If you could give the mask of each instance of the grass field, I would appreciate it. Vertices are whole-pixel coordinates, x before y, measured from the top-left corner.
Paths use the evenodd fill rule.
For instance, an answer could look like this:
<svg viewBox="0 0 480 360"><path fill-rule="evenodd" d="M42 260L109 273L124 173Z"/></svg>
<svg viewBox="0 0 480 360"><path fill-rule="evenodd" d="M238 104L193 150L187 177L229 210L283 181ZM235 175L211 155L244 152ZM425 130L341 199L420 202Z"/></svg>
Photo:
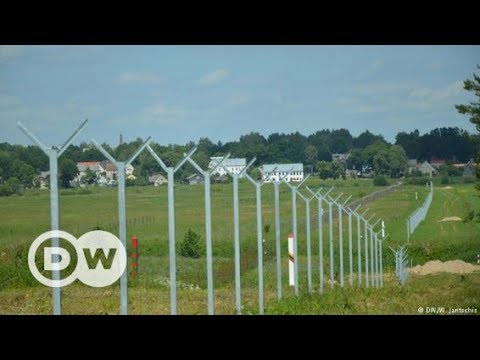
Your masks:
<svg viewBox="0 0 480 360"><path fill-rule="evenodd" d="M480 277L478 273L464 275L442 274L411 278L405 287L400 288L392 277L393 258L386 245L384 251L385 285L383 289L350 288L327 290L323 296L303 294L296 299L287 284L287 259L283 256L283 274L285 301L276 303L276 287L273 203L273 185L265 184L262 189L263 225L271 225L268 233L263 229L265 241L264 260L266 313L402 313L415 313L418 306L439 302L436 306L476 306L480 309ZM406 244L414 266L433 259L445 260L458 259L473 263L480 250L480 224L472 222L437 222L447 216L464 216L468 209L480 209L480 201L472 185L454 184L451 189L436 187L432 204L426 220L420 224L407 244L406 237L405 219L425 198L428 190L422 186L401 186L398 190L364 206L371 208L369 214L375 213L384 219L389 237L385 245ZM37 283L29 273L26 258L30 242L42 232L49 230L49 192L34 191L22 196L0 198L0 313L51 313L51 290ZM166 187L127 188L128 239L135 234L140 239L140 277L129 281L129 313L169 314L168 273L168 240ZM212 213L215 293L216 313L234 314L233 220L231 184L214 184L212 188ZM99 227L117 234L117 189L95 189L63 190L60 197L61 228L77 236ZM255 194L253 185L241 181L240 190L242 293L244 313L257 313L257 260ZM178 256L177 261L177 278L180 282L178 297L179 314L206 314L206 258L192 259ZM119 313L119 293L117 285L101 289L88 288L77 282L63 289L64 313ZM180 186L175 187L177 244L182 238L189 227L204 238L203 186ZM336 186L333 196L341 192L352 195L352 201L376 190L371 180L323 181L312 179L306 184L312 188ZM305 207L302 200L298 199L297 208L299 231L299 280L302 290L306 287ZM291 190L283 184L280 195L282 252L286 253L286 238L291 229ZM318 230L316 201L312 201L312 253L314 291L318 291ZM346 282L348 278L348 224L346 215L343 219L343 241ZM324 244L325 280L329 277L328 232L324 229ZM334 232L336 278L338 279L338 229L335 225ZM356 220L353 224L353 260L356 265ZM415 192L420 196L415 201Z"/></svg>

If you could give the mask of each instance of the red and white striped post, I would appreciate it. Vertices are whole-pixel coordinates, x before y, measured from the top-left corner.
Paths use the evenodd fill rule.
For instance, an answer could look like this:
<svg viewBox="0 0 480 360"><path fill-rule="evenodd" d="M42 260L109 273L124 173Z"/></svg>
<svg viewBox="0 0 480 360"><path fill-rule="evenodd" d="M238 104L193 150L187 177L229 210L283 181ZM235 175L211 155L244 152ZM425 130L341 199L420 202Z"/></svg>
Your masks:
<svg viewBox="0 0 480 360"><path fill-rule="evenodd" d="M289 267L289 283L290 287L295 285L294 270L294 260L295 262L294 255L294 234L290 233L288 237L288 247Z"/></svg>
<svg viewBox="0 0 480 360"><path fill-rule="evenodd" d="M134 277L138 275L138 238L135 236L134 235L131 239L132 246L133 252L131 255L133 261L131 265L132 267L131 275Z"/></svg>

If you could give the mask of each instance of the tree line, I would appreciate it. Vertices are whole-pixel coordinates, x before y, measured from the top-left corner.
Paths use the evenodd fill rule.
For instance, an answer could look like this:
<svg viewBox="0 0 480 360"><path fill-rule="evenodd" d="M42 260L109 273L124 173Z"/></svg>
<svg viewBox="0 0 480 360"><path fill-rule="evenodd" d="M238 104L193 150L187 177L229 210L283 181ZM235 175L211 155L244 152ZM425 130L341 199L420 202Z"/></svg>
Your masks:
<svg viewBox="0 0 480 360"><path fill-rule="evenodd" d="M345 168L352 169L359 169L363 166L370 166L376 173L396 177L402 176L406 169L407 158L415 158L421 161L437 157L452 161L467 162L480 147L480 135L471 135L466 131L456 128L438 128L422 135L416 130L410 133L401 132L397 134L394 144L388 143L381 134L374 134L367 130L355 137L347 129L321 130L307 136L297 132L288 134L274 133L266 137L255 131L240 137L238 141L213 143L209 138L201 138L198 143L190 142L183 145L171 144L164 146L152 141L151 146L168 166L173 166L181 160L184 153L197 144L198 148L193 158L202 168L207 169L210 156L220 156L230 152L232 156L249 159L256 156L258 165L269 163L303 163L309 171L317 172L322 178L343 176ZM37 146L26 146L3 143L0 146L0 195L6 195L17 192L22 188L30 188L37 174L48 169L48 158ZM81 143L77 145L70 145L59 160L60 185L65 188L77 174L76 163L80 161L92 161L103 160L104 156L91 144ZM133 163L137 180L130 184L145 185L149 176L162 170L148 152L143 152ZM103 147L118 160L125 160L144 142L140 137L132 141L113 147L104 142ZM351 153L345 165L332 162L332 154ZM177 173L180 181L196 171L188 163Z"/></svg>

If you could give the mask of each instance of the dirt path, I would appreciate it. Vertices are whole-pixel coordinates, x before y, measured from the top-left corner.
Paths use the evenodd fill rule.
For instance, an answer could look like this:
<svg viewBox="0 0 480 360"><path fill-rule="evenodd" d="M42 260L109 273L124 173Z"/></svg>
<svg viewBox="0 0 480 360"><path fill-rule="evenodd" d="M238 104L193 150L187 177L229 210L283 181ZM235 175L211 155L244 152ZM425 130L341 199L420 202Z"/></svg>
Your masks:
<svg viewBox="0 0 480 360"><path fill-rule="evenodd" d="M444 222L455 221L462 220L458 216L454 216L450 211L455 203L460 200L460 197L451 193L452 187L447 187L443 188L438 188L438 192L446 198L443 203L442 219L438 220L440 227L440 231L441 237L445 231L452 231L457 232L457 226L448 226L445 230L444 226Z"/></svg>
<svg viewBox="0 0 480 360"><path fill-rule="evenodd" d="M349 207L353 208L357 206L359 204L366 204L375 200L379 198L387 195L393 192L402 185L402 184L401 180L395 184L387 187L383 189L373 192L367 195L348 204Z"/></svg>

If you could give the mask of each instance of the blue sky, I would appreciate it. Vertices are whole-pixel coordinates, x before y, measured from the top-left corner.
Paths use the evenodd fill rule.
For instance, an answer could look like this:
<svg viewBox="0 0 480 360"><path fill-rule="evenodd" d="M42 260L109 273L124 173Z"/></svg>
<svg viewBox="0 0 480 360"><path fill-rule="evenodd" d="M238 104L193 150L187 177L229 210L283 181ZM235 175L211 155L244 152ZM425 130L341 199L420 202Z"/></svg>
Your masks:
<svg viewBox="0 0 480 360"><path fill-rule="evenodd" d="M391 142L397 132L419 129L421 133L441 126L458 126L471 132L475 131L468 118L457 113L453 105L474 100L473 95L462 89L462 80L471 77L480 61L480 46L255 46L0 46L0 142L31 144L16 126L18 120L27 126L46 144L61 144L86 117L90 121L78 140L88 140L92 137L101 142L117 144L120 132L126 141L151 135L154 141L164 144L198 141L200 137L209 137L213 142L234 140L251 131L256 131L266 136L273 132L288 133L298 131L306 135L322 129L347 128L355 136L365 130L382 134Z"/></svg>

